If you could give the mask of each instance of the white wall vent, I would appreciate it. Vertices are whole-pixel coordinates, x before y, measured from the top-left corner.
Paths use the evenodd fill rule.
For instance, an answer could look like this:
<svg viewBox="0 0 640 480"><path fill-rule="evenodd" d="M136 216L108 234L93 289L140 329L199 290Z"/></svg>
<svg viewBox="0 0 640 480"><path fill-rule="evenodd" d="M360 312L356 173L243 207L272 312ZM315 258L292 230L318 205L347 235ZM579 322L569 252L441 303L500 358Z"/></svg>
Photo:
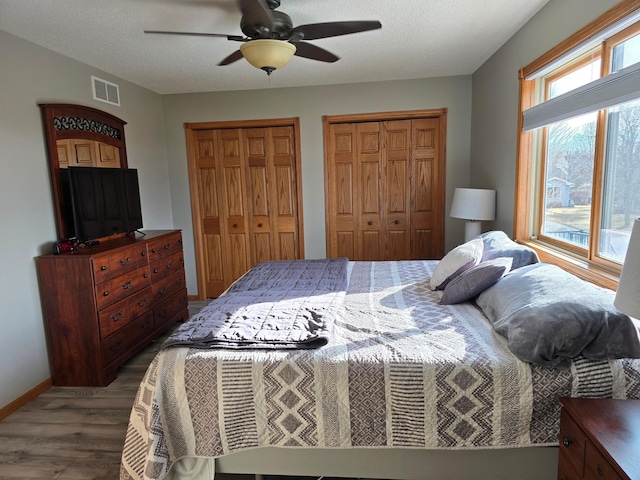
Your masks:
<svg viewBox="0 0 640 480"><path fill-rule="evenodd" d="M114 105L120 106L119 88L117 84L112 83L91 75L93 92L93 98L96 100L108 103Z"/></svg>

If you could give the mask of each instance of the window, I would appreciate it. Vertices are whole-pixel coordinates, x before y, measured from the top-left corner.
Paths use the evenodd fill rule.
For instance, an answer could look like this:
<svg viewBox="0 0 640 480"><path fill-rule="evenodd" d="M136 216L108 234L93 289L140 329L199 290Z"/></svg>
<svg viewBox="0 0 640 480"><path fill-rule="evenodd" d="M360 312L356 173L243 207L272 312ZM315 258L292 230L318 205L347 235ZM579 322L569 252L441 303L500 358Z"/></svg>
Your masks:
<svg viewBox="0 0 640 480"><path fill-rule="evenodd" d="M538 250L543 260L559 264L582 277L608 287L615 287L628 244L634 219L640 216L640 22L636 2L623 2L596 21L521 71L521 93L522 129L519 143L516 218L516 238Z"/></svg>

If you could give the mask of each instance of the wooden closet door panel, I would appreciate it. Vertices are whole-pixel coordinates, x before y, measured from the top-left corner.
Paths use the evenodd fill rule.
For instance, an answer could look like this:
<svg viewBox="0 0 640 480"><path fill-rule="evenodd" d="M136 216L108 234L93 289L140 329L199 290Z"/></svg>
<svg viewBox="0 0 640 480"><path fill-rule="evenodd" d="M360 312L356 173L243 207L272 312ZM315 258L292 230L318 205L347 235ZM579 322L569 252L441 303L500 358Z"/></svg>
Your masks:
<svg viewBox="0 0 640 480"><path fill-rule="evenodd" d="M225 253L223 257L225 284L229 285L249 269L249 250L247 234L247 223L246 194L243 155L242 131L237 129L217 130L218 144L218 155L220 162L221 173L218 186L222 199L223 219L226 232Z"/></svg>
<svg viewBox="0 0 640 480"><path fill-rule="evenodd" d="M200 221L204 247L205 285L205 295L209 297L217 296L225 290L222 260L224 255L222 237L218 186L220 182L218 178L219 172L216 157L216 136L214 130L194 131L194 137L198 186Z"/></svg>
<svg viewBox="0 0 640 480"><path fill-rule="evenodd" d="M380 122L368 122L356 124L357 138L357 158L356 162L359 182L358 188L359 192L358 198L357 235L357 242L359 253L357 260L384 260L385 236L384 232L385 213L382 208L383 196L383 141Z"/></svg>
<svg viewBox="0 0 640 480"><path fill-rule="evenodd" d="M59 168L65 168L72 164L72 151L71 140L67 139L65 140L57 140L57 149Z"/></svg>
<svg viewBox="0 0 640 480"><path fill-rule="evenodd" d="M70 165L75 166L96 166L96 146L94 141L90 140L73 139L70 140L71 146L72 157Z"/></svg>
<svg viewBox="0 0 640 480"><path fill-rule="evenodd" d="M411 258L410 201L411 203L410 181L409 176L411 164L411 120L406 120L384 122L385 138L385 167L386 171L384 199L386 227L386 237L385 260L402 260Z"/></svg>
<svg viewBox="0 0 640 480"><path fill-rule="evenodd" d="M248 235L250 247L250 263L251 267L263 261L274 259L275 250L273 243L270 213L272 209L271 200L269 193L268 176L269 134L268 129L261 128L243 130L246 161L248 210L250 219Z"/></svg>
<svg viewBox="0 0 640 480"><path fill-rule="evenodd" d="M333 257L347 257L352 260L359 259L360 249L357 240L359 227L358 202L358 192L355 177L358 173L357 164L357 153L356 149L357 141L356 127L352 124L335 124L330 127L328 146L329 151L328 180L330 187L327 193L328 213L327 223L331 225L331 229L327 229L328 239L328 256Z"/></svg>
<svg viewBox="0 0 640 480"><path fill-rule="evenodd" d="M274 127L269 130L269 164L270 208L270 217L273 223L275 259L286 260L300 258L298 223L297 184L297 176L295 156L296 151L294 137L293 127Z"/></svg>
<svg viewBox="0 0 640 480"><path fill-rule="evenodd" d="M417 259L437 259L442 258L444 251L443 235L444 215L444 172L439 169L444 169L443 162L438 159L438 153L440 149L440 120L436 118L412 120L412 151L411 190L412 194L411 205L411 231L413 247L412 258Z"/></svg>
<svg viewBox="0 0 640 480"><path fill-rule="evenodd" d="M106 144L101 142L96 142L96 154L97 152L96 166L102 167L119 168L120 166L120 158L119 149L113 145Z"/></svg>

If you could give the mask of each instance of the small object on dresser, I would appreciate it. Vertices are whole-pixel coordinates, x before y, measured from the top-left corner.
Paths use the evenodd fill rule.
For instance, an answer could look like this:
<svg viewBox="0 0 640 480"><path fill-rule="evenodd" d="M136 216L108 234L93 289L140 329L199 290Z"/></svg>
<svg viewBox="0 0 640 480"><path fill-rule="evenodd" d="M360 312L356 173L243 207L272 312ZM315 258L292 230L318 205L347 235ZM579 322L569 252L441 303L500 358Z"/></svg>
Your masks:
<svg viewBox="0 0 640 480"><path fill-rule="evenodd" d="M61 254L73 251L74 247L74 243L72 239L63 239L55 242L53 246L53 250L54 254Z"/></svg>

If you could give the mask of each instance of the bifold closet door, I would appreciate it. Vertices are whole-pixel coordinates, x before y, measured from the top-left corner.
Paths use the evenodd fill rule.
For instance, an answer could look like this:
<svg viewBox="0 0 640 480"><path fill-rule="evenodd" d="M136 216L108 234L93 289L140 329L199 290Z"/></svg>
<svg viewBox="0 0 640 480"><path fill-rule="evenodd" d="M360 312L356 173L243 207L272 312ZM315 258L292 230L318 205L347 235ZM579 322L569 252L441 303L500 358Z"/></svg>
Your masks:
<svg viewBox="0 0 640 480"><path fill-rule="evenodd" d="M292 127L246 129L243 134L246 154L246 182L248 190L250 220L249 225L249 239L251 252L252 266L265 260L286 260L300 258L297 222L298 215L295 154L293 132Z"/></svg>
<svg viewBox="0 0 640 480"><path fill-rule="evenodd" d="M327 257L345 256L352 260L396 260L441 258L444 245L444 161L440 142L442 118L437 117L368 122L330 123L325 131L326 162L325 160Z"/></svg>
<svg viewBox="0 0 640 480"><path fill-rule="evenodd" d="M296 145L296 129L291 125L259 128L187 129L188 149L199 287L201 297L217 297L233 282L253 266L263 261L303 258L299 182L299 160Z"/></svg>

